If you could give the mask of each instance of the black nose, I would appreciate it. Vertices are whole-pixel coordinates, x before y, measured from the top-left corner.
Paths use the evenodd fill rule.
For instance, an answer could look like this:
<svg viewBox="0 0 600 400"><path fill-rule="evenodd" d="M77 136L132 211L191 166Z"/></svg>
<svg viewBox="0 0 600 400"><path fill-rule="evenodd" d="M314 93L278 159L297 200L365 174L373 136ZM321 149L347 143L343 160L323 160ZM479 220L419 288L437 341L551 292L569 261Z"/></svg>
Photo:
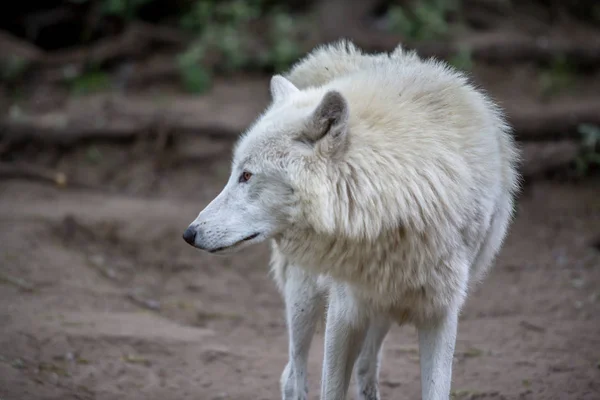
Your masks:
<svg viewBox="0 0 600 400"><path fill-rule="evenodd" d="M187 228L183 234L183 239L189 244L193 246L195 242L196 233L196 229L190 226L190 227Z"/></svg>

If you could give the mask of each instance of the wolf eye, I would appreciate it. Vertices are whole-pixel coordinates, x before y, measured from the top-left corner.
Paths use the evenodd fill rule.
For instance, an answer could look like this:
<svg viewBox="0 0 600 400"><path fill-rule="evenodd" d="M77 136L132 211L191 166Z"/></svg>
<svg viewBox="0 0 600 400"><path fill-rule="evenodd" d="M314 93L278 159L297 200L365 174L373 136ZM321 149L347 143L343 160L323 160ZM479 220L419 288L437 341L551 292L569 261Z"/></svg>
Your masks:
<svg viewBox="0 0 600 400"><path fill-rule="evenodd" d="M240 183L244 183L250 180L251 176L252 178L252 173L248 172L249 171L245 171L240 175L239 180Z"/></svg>

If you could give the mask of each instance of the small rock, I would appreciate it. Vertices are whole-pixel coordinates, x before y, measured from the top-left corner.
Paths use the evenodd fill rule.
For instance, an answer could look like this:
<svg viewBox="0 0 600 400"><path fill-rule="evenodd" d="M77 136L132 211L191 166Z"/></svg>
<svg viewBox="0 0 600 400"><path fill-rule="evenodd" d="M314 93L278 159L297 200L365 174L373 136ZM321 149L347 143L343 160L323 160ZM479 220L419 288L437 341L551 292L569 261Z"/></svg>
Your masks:
<svg viewBox="0 0 600 400"><path fill-rule="evenodd" d="M105 260L103 256L101 255L91 255L89 258L89 260L94 266L99 267L103 267L105 264Z"/></svg>
<svg viewBox="0 0 600 400"><path fill-rule="evenodd" d="M574 288L578 288L578 289L583 287L585 283L584 279L580 278L576 278L571 280L571 283Z"/></svg>

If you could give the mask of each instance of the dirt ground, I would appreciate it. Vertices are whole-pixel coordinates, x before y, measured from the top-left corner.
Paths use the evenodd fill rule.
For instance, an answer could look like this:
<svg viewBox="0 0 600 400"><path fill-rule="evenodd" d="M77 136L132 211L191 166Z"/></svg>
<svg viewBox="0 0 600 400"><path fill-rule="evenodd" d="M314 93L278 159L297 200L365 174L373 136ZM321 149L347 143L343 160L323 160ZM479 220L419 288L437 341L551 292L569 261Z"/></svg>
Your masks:
<svg viewBox="0 0 600 400"><path fill-rule="evenodd" d="M132 145L92 144L58 152L35 153L36 163L57 165L72 176L86 177L88 182L101 184L103 189L60 188L45 183L22 180L3 180L0 184L0 302L0 400L57 399L241 399L279 399L279 378L288 356L282 301L268 273L268 247L265 243L233 256L212 256L193 249L180 238L184 228L223 186L229 167L228 143L223 157L170 165L156 173L153 158L148 156L150 143L140 142ZM600 181L591 179L581 183L532 182L519 198L518 216L492 274L470 297L460 323L453 382L455 399L600 399ZM386 341L381 377L383 399L412 399L420 397L418 350L414 327L395 327ZM323 336L319 331L311 353L309 382L311 399L318 395ZM187 146L207 150L208 141Z"/></svg>
<svg viewBox="0 0 600 400"><path fill-rule="evenodd" d="M213 256L194 249L183 241L181 234L198 213L220 191L228 175L232 137L219 139L219 133L241 131L256 117L268 99L267 76L237 78L229 77L215 84L210 97L182 95L147 56L126 65L127 79L119 77L117 61L110 81L123 92L74 97L64 85L48 82L61 68L11 87L0 85L0 121L58 110L51 118L41 118L32 130L41 140L17 146L11 154L0 139L0 400L188 400L279 400L279 378L288 358L283 302L268 271L268 244L262 244L230 256ZM600 180L598 175L580 181L549 179L539 172L519 197L517 217L491 275L470 295L460 321L452 384L455 399L600 400ZM512 63L507 56L494 63L475 62L470 75L510 112L567 108L575 103L598 104L600 76L597 66L573 73L548 64L543 70L552 90L544 89L540 66L532 60ZM545 2L521 2L497 15L475 10L473 19L481 25L470 33L478 37L485 29L544 37L594 45L598 29L560 15L549 19ZM414 327L394 327L386 340L380 381L383 400L421 398L417 339ZM82 141L75 146L42 144L43 134L36 127L63 127L58 136L97 130L103 134L127 131L140 117L163 118L166 110L187 132L169 132L176 139L159 142L145 132L133 140ZM30 179L8 179L1 168L21 162L64 172L69 179L65 187ZM309 363L309 398L318 399L323 343L322 329L314 340ZM573 156L560 145L538 158L560 163ZM327 20L326 28L335 28L335 20L351 26L344 17ZM542 171L547 166L530 161L526 167ZM225 128L208 134L197 126ZM167 72L177 72L170 52ZM593 45L584 55L595 54Z"/></svg>

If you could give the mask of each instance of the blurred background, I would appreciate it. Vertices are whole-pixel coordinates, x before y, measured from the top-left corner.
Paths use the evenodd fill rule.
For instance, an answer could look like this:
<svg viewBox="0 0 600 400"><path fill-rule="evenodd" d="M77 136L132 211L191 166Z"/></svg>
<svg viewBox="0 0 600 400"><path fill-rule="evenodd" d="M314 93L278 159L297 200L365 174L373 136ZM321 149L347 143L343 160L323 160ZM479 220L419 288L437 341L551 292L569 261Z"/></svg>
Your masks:
<svg viewBox="0 0 600 400"><path fill-rule="evenodd" d="M453 394L454 399L600 399L600 40L600 3L596 0L405 0L220 1L180 0L23 0L4 5L0 21L0 398L10 400L41 399L279 399L279 378L288 357L283 304L269 275L267 243L228 257L209 256L190 247L180 237L185 228L220 190L228 177L232 144L269 102L268 82L271 75L283 71L316 45L347 37L368 52L391 51L400 43L426 57L437 57L464 71L505 109L523 152L523 185L515 221L492 274L472 293L462 317L454 367ZM420 397L418 350L414 328L398 326L388 336L381 374L383 398L411 399ZM319 331L311 351L309 381L311 398L318 398L323 334Z"/></svg>

